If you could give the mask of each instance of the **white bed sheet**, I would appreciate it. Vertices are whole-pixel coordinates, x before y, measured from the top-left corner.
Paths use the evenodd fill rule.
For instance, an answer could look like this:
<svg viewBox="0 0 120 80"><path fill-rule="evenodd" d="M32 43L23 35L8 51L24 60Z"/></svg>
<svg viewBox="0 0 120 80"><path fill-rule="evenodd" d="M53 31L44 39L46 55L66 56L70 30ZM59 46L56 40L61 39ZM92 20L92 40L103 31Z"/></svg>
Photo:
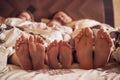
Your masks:
<svg viewBox="0 0 120 80"><path fill-rule="evenodd" d="M29 71L23 70L16 66L10 65L8 65L4 70L4 72L1 72L0 75L0 80L120 80L120 66L116 66L115 68L115 66L108 69L104 69L100 68L96 69L85 70L81 69L50 69L52 70L48 69L33 71Z"/></svg>

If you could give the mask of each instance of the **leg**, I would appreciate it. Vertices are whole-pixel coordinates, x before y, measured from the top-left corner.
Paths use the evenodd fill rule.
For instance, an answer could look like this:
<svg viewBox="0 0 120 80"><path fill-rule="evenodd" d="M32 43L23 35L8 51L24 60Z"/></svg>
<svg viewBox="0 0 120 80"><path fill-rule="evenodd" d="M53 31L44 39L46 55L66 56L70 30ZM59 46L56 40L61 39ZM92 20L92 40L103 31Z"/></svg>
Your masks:
<svg viewBox="0 0 120 80"><path fill-rule="evenodd" d="M36 70L43 68L47 68L46 67L44 63L45 55L45 47L43 46L43 42L42 38L35 35L36 36L30 36L28 43L29 43L29 48L30 54L32 61L33 69Z"/></svg>
<svg viewBox="0 0 120 80"><path fill-rule="evenodd" d="M15 50L20 62L20 66L24 69L28 70L32 69L32 65L29 53L28 46L28 42L27 38L26 38L23 36L19 38L16 42L15 46Z"/></svg>
<svg viewBox="0 0 120 80"><path fill-rule="evenodd" d="M91 29L90 28L86 28L82 30L75 38L75 48L77 53L77 57L80 67L80 68L85 69L89 69L93 68L93 63L92 50L94 38L93 37L93 33Z"/></svg>
<svg viewBox="0 0 120 80"><path fill-rule="evenodd" d="M59 49L59 46L57 41L56 40L54 41L48 46L47 50L48 60L50 67L56 69L60 68L59 66L58 55L59 50L58 52Z"/></svg>
<svg viewBox="0 0 120 80"><path fill-rule="evenodd" d="M107 62L109 58L112 45L112 40L110 38L109 34L102 29L100 29L97 34L96 38L95 39L95 49L94 62L94 68L103 67L104 67Z"/></svg>
<svg viewBox="0 0 120 80"><path fill-rule="evenodd" d="M60 50L59 48L59 58L63 68L71 68L72 62L72 49L71 44L70 46L67 42L63 41L60 41L59 46Z"/></svg>
<svg viewBox="0 0 120 80"><path fill-rule="evenodd" d="M11 55L8 59L8 63L13 64L19 66L20 66L21 62L20 64L19 57L16 55L18 54L15 54Z"/></svg>

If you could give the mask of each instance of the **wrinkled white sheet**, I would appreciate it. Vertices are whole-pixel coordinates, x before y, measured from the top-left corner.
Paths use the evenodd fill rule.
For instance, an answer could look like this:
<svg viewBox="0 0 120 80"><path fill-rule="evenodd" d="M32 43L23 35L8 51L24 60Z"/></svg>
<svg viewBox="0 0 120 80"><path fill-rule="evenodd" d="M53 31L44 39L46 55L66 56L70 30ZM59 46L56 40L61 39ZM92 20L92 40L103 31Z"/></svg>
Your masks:
<svg viewBox="0 0 120 80"><path fill-rule="evenodd" d="M84 69L60 69L52 70L54 69L49 70L45 69L44 70L30 71L23 70L18 67L11 65L7 65L9 66L5 68L4 72L1 72L0 75L0 80L120 80L120 66L115 67L108 69L105 70L100 68L98 69L82 70Z"/></svg>

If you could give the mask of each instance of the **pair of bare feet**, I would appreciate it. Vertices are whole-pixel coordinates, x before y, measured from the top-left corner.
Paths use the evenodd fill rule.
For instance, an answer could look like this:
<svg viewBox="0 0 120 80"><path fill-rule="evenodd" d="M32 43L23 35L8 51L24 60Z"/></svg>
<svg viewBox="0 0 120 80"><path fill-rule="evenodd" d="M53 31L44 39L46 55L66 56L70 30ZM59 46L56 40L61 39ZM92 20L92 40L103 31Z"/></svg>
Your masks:
<svg viewBox="0 0 120 80"><path fill-rule="evenodd" d="M25 36L22 36L16 41L15 50L20 62L20 66L24 69L28 70L32 70L33 69L34 70L46 68L46 65L44 64L45 52L45 47L43 46L44 42L42 38L35 35L36 36L30 36L29 39L24 37Z"/></svg>
<svg viewBox="0 0 120 80"><path fill-rule="evenodd" d="M113 44L111 39L108 33L106 32L102 29L101 29L97 32L96 36L94 36L92 30L90 28L86 28L81 31L80 32L75 38L75 48L77 53L77 57L79 64L80 68L84 69L88 69L95 68L104 67L105 65L108 61L110 55L112 44ZM94 48L94 56L93 53L93 46Z"/></svg>
<svg viewBox="0 0 120 80"><path fill-rule="evenodd" d="M48 59L48 63L50 67L51 68L56 69L65 68L66 69L71 68L72 62L72 49L71 45L64 41L61 41L57 42L56 40L54 41L48 46L47 51Z"/></svg>

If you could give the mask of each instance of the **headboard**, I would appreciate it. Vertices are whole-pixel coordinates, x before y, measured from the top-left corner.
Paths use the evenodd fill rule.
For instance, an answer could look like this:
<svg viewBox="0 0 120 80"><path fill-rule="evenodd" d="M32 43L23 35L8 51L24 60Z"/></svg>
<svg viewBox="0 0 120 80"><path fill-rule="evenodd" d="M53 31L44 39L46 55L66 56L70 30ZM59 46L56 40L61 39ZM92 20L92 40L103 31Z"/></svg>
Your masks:
<svg viewBox="0 0 120 80"><path fill-rule="evenodd" d="M34 16L36 21L40 21L42 17L43 18L50 18L55 12L59 11L63 11L67 13L67 14L73 18L73 20L76 20L85 18L94 19L101 22L106 22L105 15L106 15L105 12L107 8L104 8L105 6L104 7L105 3L104 5L105 0L0 0L0 16L7 17L12 17L16 15L19 11L27 10L32 12ZM109 2L113 0L109 0L108 2ZM111 26L112 25L110 21ZM108 3L107 5L109 5Z"/></svg>

